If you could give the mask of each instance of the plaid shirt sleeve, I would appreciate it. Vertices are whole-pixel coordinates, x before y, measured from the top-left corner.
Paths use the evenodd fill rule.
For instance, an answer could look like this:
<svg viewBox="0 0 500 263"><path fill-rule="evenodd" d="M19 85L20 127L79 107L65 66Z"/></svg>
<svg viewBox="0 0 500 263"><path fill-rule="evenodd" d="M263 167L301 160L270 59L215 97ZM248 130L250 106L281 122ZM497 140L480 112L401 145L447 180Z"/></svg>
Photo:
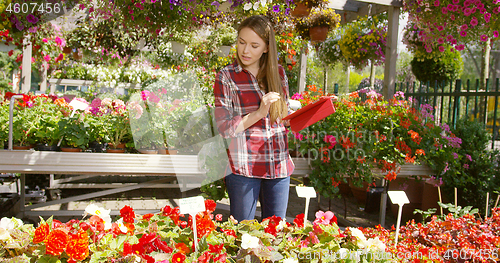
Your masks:
<svg viewBox="0 0 500 263"><path fill-rule="evenodd" d="M215 81L214 89L215 105L215 116L217 127L221 135L225 138L236 137L236 129L242 120L242 116L237 115L234 109L233 104L232 98L227 76L227 72L223 70L217 74Z"/></svg>

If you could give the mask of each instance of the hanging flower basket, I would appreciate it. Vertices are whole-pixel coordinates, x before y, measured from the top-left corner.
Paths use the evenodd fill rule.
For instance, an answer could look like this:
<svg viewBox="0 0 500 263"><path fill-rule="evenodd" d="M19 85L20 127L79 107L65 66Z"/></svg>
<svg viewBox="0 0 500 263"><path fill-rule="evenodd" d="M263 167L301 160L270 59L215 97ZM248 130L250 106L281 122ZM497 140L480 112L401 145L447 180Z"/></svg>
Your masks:
<svg viewBox="0 0 500 263"><path fill-rule="evenodd" d="M219 47L219 50L218 55L222 57L224 57L228 56L231 50L231 46L223 45Z"/></svg>
<svg viewBox="0 0 500 263"><path fill-rule="evenodd" d="M316 27L311 27L309 30L309 35L312 42L321 42L325 41L329 31L329 27L327 26L314 26Z"/></svg>
<svg viewBox="0 0 500 263"><path fill-rule="evenodd" d="M297 17L304 17L309 16L311 9L310 7L309 7L305 4L301 2L297 2L299 3L296 3L296 7L291 11L292 16Z"/></svg>
<svg viewBox="0 0 500 263"><path fill-rule="evenodd" d="M181 54L184 53L185 47L185 45L180 43L176 41L171 41L172 47L172 51L175 53Z"/></svg>

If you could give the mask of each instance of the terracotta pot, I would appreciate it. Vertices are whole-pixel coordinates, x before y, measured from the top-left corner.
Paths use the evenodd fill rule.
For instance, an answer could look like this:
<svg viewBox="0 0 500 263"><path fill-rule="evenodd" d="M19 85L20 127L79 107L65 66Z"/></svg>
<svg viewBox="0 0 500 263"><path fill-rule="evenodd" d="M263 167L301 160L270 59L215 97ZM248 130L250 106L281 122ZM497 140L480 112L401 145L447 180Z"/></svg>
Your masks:
<svg viewBox="0 0 500 263"><path fill-rule="evenodd" d="M299 2L297 4L296 2L296 7L291 11L291 15L295 17L302 17L309 16L311 9L311 8L304 4L305 3Z"/></svg>
<svg viewBox="0 0 500 263"><path fill-rule="evenodd" d="M367 194L367 190L369 186L370 185L366 182L363 182L363 187L356 187L352 181L349 181L349 186L351 191L353 195L356 199L358 203L364 205L366 202Z"/></svg>
<svg viewBox="0 0 500 263"><path fill-rule="evenodd" d="M177 154L177 150L169 149L158 149L158 154L176 155Z"/></svg>
<svg viewBox="0 0 500 263"><path fill-rule="evenodd" d="M328 26L314 26L316 27L311 27L309 30L309 35L312 42L321 42L325 41L328 34L329 30Z"/></svg>
<svg viewBox="0 0 500 263"><path fill-rule="evenodd" d="M73 52L73 59L78 60L82 58L82 56L77 52Z"/></svg>
<svg viewBox="0 0 500 263"><path fill-rule="evenodd" d="M24 146L14 145L13 148L13 150L28 150L32 147L28 146Z"/></svg>
<svg viewBox="0 0 500 263"><path fill-rule="evenodd" d="M157 154L158 152L158 150L154 149L138 149L138 151L142 154Z"/></svg>
<svg viewBox="0 0 500 263"><path fill-rule="evenodd" d="M108 149L110 148L106 149L106 152L109 153L125 153L125 149L117 149L119 148L115 149Z"/></svg>
<svg viewBox="0 0 500 263"><path fill-rule="evenodd" d="M64 47L63 49L63 53L68 54L70 54L72 51L73 50L69 47Z"/></svg>
<svg viewBox="0 0 500 263"><path fill-rule="evenodd" d="M125 149L126 147L125 143L121 143L115 146L115 145L108 143L108 148L116 149L121 148L121 149Z"/></svg>
<svg viewBox="0 0 500 263"><path fill-rule="evenodd" d="M65 147L61 147L61 151L64 152L81 152L82 150L81 148Z"/></svg>

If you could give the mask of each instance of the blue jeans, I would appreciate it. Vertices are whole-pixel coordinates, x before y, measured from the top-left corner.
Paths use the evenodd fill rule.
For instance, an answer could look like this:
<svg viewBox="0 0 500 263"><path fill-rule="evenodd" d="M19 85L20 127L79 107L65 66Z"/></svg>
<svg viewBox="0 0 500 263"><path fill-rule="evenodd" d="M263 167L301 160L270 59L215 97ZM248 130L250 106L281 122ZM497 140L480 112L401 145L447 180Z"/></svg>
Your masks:
<svg viewBox="0 0 500 263"><path fill-rule="evenodd" d="M257 200L260 200L262 215L262 219L270 217L274 215L285 219L289 195L289 191L290 177L274 179L267 179L251 178L238 175L232 173L225 178L225 181L230 201L230 213L238 221L254 219L257 204Z"/></svg>

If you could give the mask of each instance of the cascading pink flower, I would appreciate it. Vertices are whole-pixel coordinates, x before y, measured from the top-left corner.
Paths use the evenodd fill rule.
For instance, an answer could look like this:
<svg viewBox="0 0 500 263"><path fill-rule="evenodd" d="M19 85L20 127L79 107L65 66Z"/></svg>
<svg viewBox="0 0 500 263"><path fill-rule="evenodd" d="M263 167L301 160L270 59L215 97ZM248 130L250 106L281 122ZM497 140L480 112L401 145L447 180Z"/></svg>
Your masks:
<svg viewBox="0 0 500 263"><path fill-rule="evenodd" d="M488 36L484 34L480 36L480 40L484 42L488 40Z"/></svg>

